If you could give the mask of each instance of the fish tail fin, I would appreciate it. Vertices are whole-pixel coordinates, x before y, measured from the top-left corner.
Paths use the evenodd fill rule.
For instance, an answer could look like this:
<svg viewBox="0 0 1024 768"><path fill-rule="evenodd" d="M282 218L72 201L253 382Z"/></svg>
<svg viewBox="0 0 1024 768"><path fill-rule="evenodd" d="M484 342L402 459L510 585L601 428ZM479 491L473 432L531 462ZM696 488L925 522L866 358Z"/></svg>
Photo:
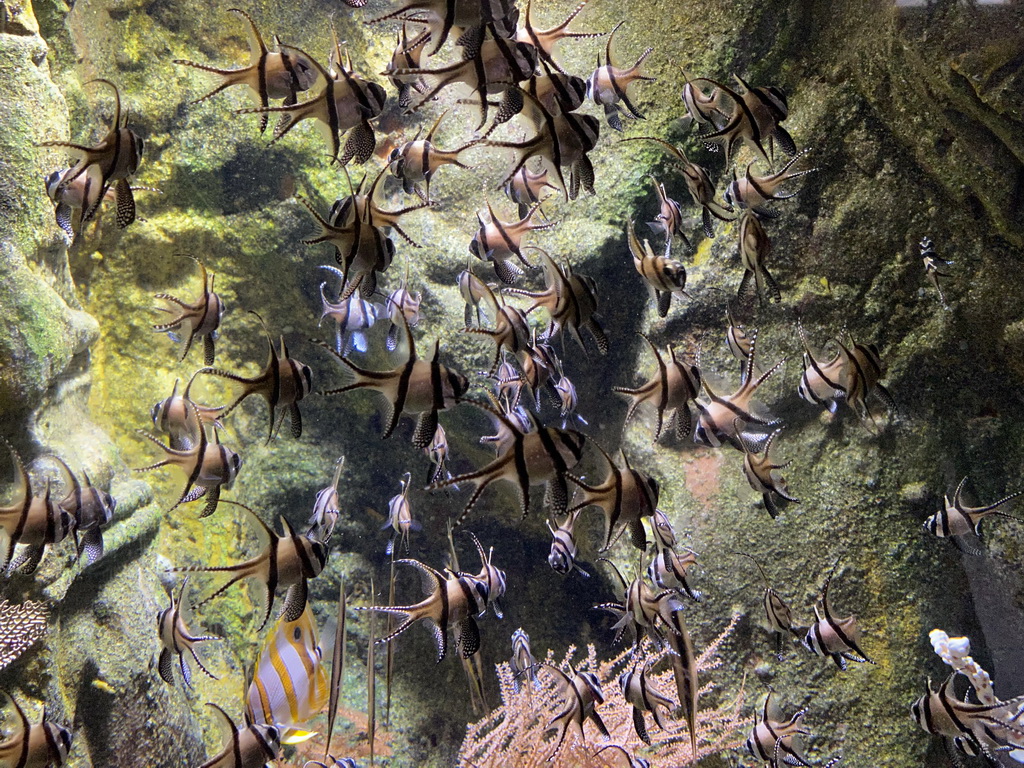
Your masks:
<svg viewBox="0 0 1024 768"><path fill-rule="evenodd" d="M216 75L221 78L221 82L212 90L202 96L190 101L189 104L196 104L207 100L226 89L235 85L248 85L248 81L244 74L244 70L239 71L212 67L187 60L175 59L172 63Z"/></svg>

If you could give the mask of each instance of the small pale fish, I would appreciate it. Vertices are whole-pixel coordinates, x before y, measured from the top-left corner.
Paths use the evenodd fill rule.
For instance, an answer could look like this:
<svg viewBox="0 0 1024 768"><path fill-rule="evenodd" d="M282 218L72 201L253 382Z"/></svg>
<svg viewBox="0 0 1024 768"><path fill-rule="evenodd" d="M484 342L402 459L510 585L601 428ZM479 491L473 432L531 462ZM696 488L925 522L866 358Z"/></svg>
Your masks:
<svg viewBox="0 0 1024 768"><path fill-rule="evenodd" d="M220 80L213 90L189 103L195 104L204 101L230 87L241 85L247 87L253 99L260 108L268 108L271 99L284 99L286 104L295 104L298 93L308 90L315 82L317 73L312 62L305 56L281 45L275 36L277 50L271 51L267 46L253 20L245 11L232 7L228 12L237 13L248 22L250 65L233 69L216 68L186 60L177 59L172 63L193 68L217 76ZM260 118L260 133L265 130L269 116L264 112Z"/></svg>
<svg viewBox="0 0 1024 768"><path fill-rule="evenodd" d="M911 705L911 714L914 720L926 733L950 739L960 752L970 757L985 755L992 766L1002 764L997 756L1008 751L1016 762L1023 762L1019 756L1024 748L1024 727L1019 720L1024 706L1024 697L990 703L974 703L956 695L953 684L957 676L955 671L936 690L932 690L930 678L926 693Z"/></svg>
<svg viewBox="0 0 1024 768"><path fill-rule="evenodd" d="M265 608L259 630L264 626L272 611L276 592L279 587L287 587L287 592L282 617L287 621L295 621L301 616L307 605L308 581L321 573L327 558L327 546L318 540L297 534L285 517L281 518L284 534L280 536L264 522L253 510L236 502L230 502L245 509L257 523L257 530L265 534L266 546L257 556L236 565L211 567L197 566L169 569L173 571L223 573L231 574L228 581L196 605L204 605L223 593L234 584L246 578L253 578L263 587Z"/></svg>
<svg viewBox="0 0 1024 768"><path fill-rule="evenodd" d="M476 327L462 329L467 333L490 337L495 342L495 354L490 371L486 375L493 378L500 367L504 351L516 354L529 348L531 332L526 312L519 308L506 302L502 294L497 295L485 284L481 284L482 300L489 313L495 318L495 329Z"/></svg>
<svg viewBox="0 0 1024 768"><path fill-rule="evenodd" d="M679 160L687 189L694 203L702 208L702 221L704 234L709 238L714 237L712 218L728 222L735 218L732 207L717 201L715 186L705 168L690 161L682 147L671 144L659 138L650 136L624 138L623 142L634 141L653 141L662 145Z"/></svg>
<svg viewBox="0 0 1024 768"><path fill-rule="evenodd" d="M59 768L67 762L72 743L72 731L56 723L47 720L45 706L39 723L31 723L18 702L6 692L0 691L0 696L13 707L14 714L7 726L7 738L0 742L0 765L4 768L46 768L53 765Z"/></svg>
<svg viewBox="0 0 1024 768"><path fill-rule="evenodd" d="M554 376L561 368L561 364L551 345L545 340L540 340L537 335L537 330L534 326L531 336L532 340L529 348L521 352L518 357L522 371L521 383L532 392L536 412L540 412L540 395L543 387L547 387L552 394L557 395L554 390Z"/></svg>
<svg viewBox="0 0 1024 768"><path fill-rule="evenodd" d="M518 204L518 213L521 219L529 212L531 206L541 203L545 189L557 191L557 187L549 181L547 169L536 172L532 171L524 164L504 185L503 190L509 199Z"/></svg>
<svg viewBox="0 0 1024 768"><path fill-rule="evenodd" d="M167 511L172 511L182 504L191 502L206 496L206 505L200 514L200 518L210 516L216 511L222 489L230 489L242 466L242 459L236 452L220 444L217 429L213 429L213 442L208 439L206 426L195 404L186 399L186 403L192 412L193 433L180 439L181 448L166 446L156 437L142 430L136 432L163 450L165 459L133 471L140 472L149 471L169 465L177 466L186 474L186 483L178 499Z"/></svg>
<svg viewBox="0 0 1024 768"><path fill-rule="evenodd" d="M685 81L681 96L691 122L700 125L708 125L715 127L728 117L723 108L721 93L717 88L713 88L710 94L706 94L698 84L693 81L685 70L681 70Z"/></svg>
<svg viewBox="0 0 1024 768"><path fill-rule="evenodd" d="M474 490L454 525L459 526L488 486L500 480L512 483L517 487L523 517L528 513L530 505L530 486L545 484L544 504L555 514L563 514L566 510L568 497L567 482L570 470L580 461L586 440L584 435L576 431L543 426L531 412L526 414L531 431L525 431L504 414L487 404L473 400L466 400L489 413L500 423L505 435L496 458L481 469L431 484L429 489L437 489L465 482L473 483Z"/></svg>
<svg viewBox="0 0 1024 768"><path fill-rule="evenodd" d="M225 406L203 406L190 399L190 389L195 377L194 373L183 393L178 395L178 387L180 380L176 379L170 396L154 405L151 410L151 418L154 428L163 433L168 435L171 449L187 450L192 444L198 428L194 414L198 413L200 423L218 428L222 427L219 418Z"/></svg>
<svg viewBox="0 0 1024 768"><path fill-rule="evenodd" d="M1021 519L998 510L1006 503L1022 495L1024 491L1014 492L990 504L975 507L965 506L962 497L963 488L967 480L966 475L957 486L951 500L948 495L944 495L943 508L928 518L923 527L931 534L941 538L949 538L962 549L965 549L959 538L972 533L980 537L982 520L992 514L1017 520Z"/></svg>
<svg viewBox="0 0 1024 768"><path fill-rule="evenodd" d="M654 540L654 556L648 568L648 574L654 584L663 590L671 590L684 592L695 601L701 601L704 597L700 592L692 589L686 578L687 572L697 561L697 554L687 548L682 556L676 551L677 539L667 515L663 510L656 509L650 521Z"/></svg>
<svg viewBox="0 0 1024 768"><path fill-rule="evenodd" d="M404 191L408 194L415 193L425 200L430 201L430 183L435 173L446 164L468 170L472 169L458 158L463 153L477 146L478 141L472 141L452 150L443 150L434 143L434 135L441 121L448 112L444 111L437 119L423 138L417 133L414 139L394 149L388 157L388 165L393 175L401 181ZM419 189L418 182L424 182L425 191Z"/></svg>
<svg viewBox="0 0 1024 768"><path fill-rule="evenodd" d="M326 282L320 284L320 292L322 303L322 312L319 325L326 318L334 319L336 326L335 351L342 355L346 355L353 349L362 353L367 352L368 344L365 331L372 327L376 321L386 314L383 305L369 302L357 291L352 291L347 298L340 298L336 303L329 300L325 292ZM322 265L321 268L332 272L342 277L344 289L344 276L342 272L331 266Z"/></svg>
<svg viewBox="0 0 1024 768"><path fill-rule="evenodd" d="M326 758L332 762L328 763L315 760L308 761L304 763L303 768L309 768L309 766L318 766L318 768L358 768L358 764L354 758L341 758L330 755ZM352 0L343 0L349 5Z"/></svg>
<svg viewBox="0 0 1024 768"><path fill-rule="evenodd" d="M386 401L386 424L382 439L391 435L403 413L419 414L412 441L414 447L422 449L428 446L438 426L438 412L459 403L469 386L466 377L439 362L440 343L436 340L429 360L419 360L411 331L403 315L401 315L407 348L406 361L390 371L371 371L359 367L320 342L344 366L352 382L321 394L332 395L363 388L378 391Z"/></svg>
<svg viewBox="0 0 1024 768"><path fill-rule="evenodd" d="M595 175L593 165L587 154L596 147L600 132L600 122L593 116L560 111L556 113L548 109L530 94L523 93L528 109L523 112L530 115L536 134L531 138L517 142L484 140L481 145L510 149L516 153L515 161L502 181L502 185L509 183L532 157L539 158L545 171L557 181L567 200L577 199L581 188L594 195ZM564 169L568 169L569 177L567 181Z"/></svg>
<svg viewBox="0 0 1024 768"><path fill-rule="evenodd" d="M29 475L18 453L4 438L0 439L10 452L14 469L15 484L10 504L0 506L0 571L33 573L44 553L45 546L59 543L72 533L75 523L75 518L51 497L51 482L47 479L43 495L33 493ZM25 549L12 561L13 548L18 544L25 545Z"/></svg>
<svg viewBox="0 0 1024 768"><path fill-rule="evenodd" d="M659 316L663 318L667 316L673 295L690 298L685 290L686 278L686 271L683 264L669 255L670 240L666 242L666 250L664 255L655 255L649 243L645 238L642 245L634 230L632 220L627 220L627 240L635 269L650 287L654 295Z"/></svg>
<svg viewBox="0 0 1024 768"><path fill-rule="evenodd" d="M646 403L655 407L657 415L654 441L658 440L666 423L670 428L674 427L675 437L680 440L689 435L692 427L691 402L696 405L696 398L700 391L702 376L698 366L687 364L678 358L672 345L666 346L667 362L647 336L640 333L654 355L656 366L655 374L638 388L612 387L613 391L626 395L631 398L625 419L626 423L641 404Z"/></svg>
<svg viewBox="0 0 1024 768"><path fill-rule="evenodd" d="M646 727L644 713L649 711L660 729L667 732L669 728L659 707L663 707L670 712L674 707L674 702L653 685L647 675L651 665L650 662L642 667L638 657L632 668L621 673L618 680L623 697L632 706L634 728L637 735L644 743L651 745L651 740Z"/></svg>
<svg viewBox="0 0 1024 768"><path fill-rule="evenodd" d="M259 319L267 338L269 349L269 359L263 372L255 377L245 377L221 369L206 367L198 372L222 378L242 385L242 391L231 404L227 406L221 415L225 417L250 395L260 395L266 400L269 410L269 425L267 443L273 438L276 426L275 410L287 407L289 412L292 436L297 439L302 435L302 419L297 403L312 391L312 373L308 365L290 357L282 335L280 339L280 350L275 350L272 338L262 318L250 310Z"/></svg>
<svg viewBox="0 0 1024 768"><path fill-rule="evenodd" d="M167 683L173 685L174 681L173 668L176 657L185 685L191 688L192 682L191 671L184 654L189 652L196 665L213 680L219 679L208 670L196 650L196 645L203 642L219 639L215 636L193 636L186 622L188 604L185 598L189 577L185 576L176 599L172 593L170 606L157 614L157 629L162 647L159 658L158 669L161 678Z"/></svg>
<svg viewBox="0 0 1024 768"><path fill-rule="evenodd" d="M585 329L593 339L600 354L608 354L609 344L597 312L598 302L596 291L596 283L592 277L574 272L567 260L563 266L556 263L547 252L539 248L533 248L541 254L541 262L545 278L545 289L540 292L531 292L520 289L507 289L507 292L532 298L535 302L526 312L530 313L541 308L547 312L552 327L548 339L557 331L567 330L587 355L581 332Z"/></svg>
<svg viewBox="0 0 1024 768"><path fill-rule="evenodd" d="M616 131L622 131L621 114L638 119L644 118L633 103L636 83L645 81L654 82L655 78L644 75L641 69L642 64L653 51L651 47L646 48L632 66L625 68L617 66L613 51L614 34L624 22L619 22L610 32L606 46L605 62L603 66L599 55L597 68L593 73L588 83L589 93L596 105L603 106L609 126Z"/></svg>
<svg viewBox="0 0 1024 768"><path fill-rule="evenodd" d="M537 669L538 664L531 651L529 635L522 628L518 628L511 636L512 654L509 662L509 666L512 673L513 685L516 692L520 689L520 678L527 677L535 687L539 684Z"/></svg>
<svg viewBox="0 0 1024 768"><path fill-rule="evenodd" d="M691 244L683 229L683 219L680 204L668 196L663 183L659 182L654 176L650 176L659 200L659 212L654 221L648 223L653 232L659 233L666 238L666 251L673 237L680 236L689 248Z"/></svg>
<svg viewBox="0 0 1024 768"><path fill-rule="evenodd" d="M419 292L412 292L408 290L408 262L405 277L401 285L389 294L386 303L390 320L390 324L386 340L386 348L390 351L394 351L398 344L402 318L411 327L416 327L420 320L420 307L423 295Z"/></svg>
<svg viewBox="0 0 1024 768"><path fill-rule="evenodd" d="M503 221L498 219L489 202L487 206L488 218L487 222L478 212L479 229L469 245L469 252L481 260L491 262L500 281L508 285L513 284L524 271L512 261L513 257L530 269L532 266L522 253L522 240L529 232L550 229L556 222L537 224L531 222L541 203L535 203L519 221Z"/></svg>
<svg viewBox="0 0 1024 768"><path fill-rule="evenodd" d="M516 40L532 45L536 50L542 62L560 72L564 71L558 64L554 57L556 45L563 39L582 39L599 37L605 33L590 33L568 32L568 26L586 6L588 0L584 0L577 5L562 22L546 30L539 30L534 27L532 21L532 0L527 0L526 8L523 18L523 25L518 28L516 34Z"/></svg>
<svg viewBox="0 0 1024 768"><path fill-rule="evenodd" d="M464 318L465 327L479 327L481 323L481 316L480 303L484 301L490 291L489 286L472 271L472 263L467 263L467 268L458 274L457 281L460 293L465 303ZM472 321L474 311L476 320L475 325Z"/></svg>
<svg viewBox="0 0 1024 768"><path fill-rule="evenodd" d="M750 209L743 209L740 214L739 247L741 262L745 271L738 288L738 296L740 301L749 289L751 278L753 280L759 300L762 305L773 300L777 302L781 301L781 292L777 283L767 268L766 261L771 252L771 242L763 225L754 211Z"/></svg>
<svg viewBox="0 0 1024 768"><path fill-rule="evenodd" d="M506 588L506 575L504 571L493 565L493 546L485 553L482 545L476 535L470 532L469 535L473 542L481 561L481 569L476 574L472 574L475 579L487 587L487 596L484 602L483 612L490 606L498 619L503 619L503 611L499 601L504 596ZM449 528L449 541L451 541L450 532ZM470 575L461 572L460 575Z"/></svg>
<svg viewBox="0 0 1024 768"><path fill-rule="evenodd" d="M664 593L656 590L639 575L631 582L627 583L615 565L605 558L600 559L611 565L618 578L623 590L622 601L599 604L594 609L607 611L617 619L612 628L615 632L612 644L618 644L628 628L632 627L635 631L634 653L640 649L645 632L659 649L664 645L664 637L658 624L659 614L659 598Z"/></svg>
<svg viewBox="0 0 1024 768"><path fill-rule="evenodd" d="M386 93L383 87L366 79L351 68L351 59L345 67L341 48L335 34L335 43L330 70L299 48L281 44L280 50L295 58L301 57L313 70L314 82L323 82L322 89L305 101L279 107L263 106L252 109L239 110L239 113L280 114L281 118L274 130L273 145L303 120L312 119L328 146L330 157L342 167L352 160L361 164L370 159L377 141L369 121L379 116L386 100ZM348 131L349 137L343 146L340 139Z"/></svg>
<svg viewBox="0 0 1024 768"><path fill-rule="evenodd" d="M311 609L308 604L296 621L280 620L274 630L268 637L257 661L254 673L246 695L246 721L251 724L276 726L281 732L281 744L296 744L307 740L316 734L302 729L309 719L319 713L328 700L328 680L322 665L322 653Z"/></svg>
<svg viewBox="0 0 1024 768"><path fill-rule="evenodd" d="M762 450L755 453L745 439L742 427L737 423L733 432L738 436L744 454L743 473L752 489L761 494L766 508L772 518L777 519L779 512L776 496L790 503L799 503L799 499L792 496L789 491L786 480L781 475L779 471L790 465L791 460L780 464L773 463L770 457L770 451L775 438L781 433L783 428L776 429L763 442Z"/></svg>
<svg viewBox="0 0 1024 768"><path fill-rule="evenodd" d="M923 262L926 277L936 291L944 309L950 309L944 297L939 279L951 277L951 273L942 271L946 267L950 266L953 262L944 259L939 256L934 247L934 243L930 237L924 236L919 243L921 257Z"/></svg>
<svg viewBox="0 0 1024 768"><path fill-rule="evenodd" d="M425 30L410 41L408 34L408 23L403 21L402 28L396 39L396 44L391 59L386 66L383 74L387 76L398 91L398 103L401 108L406 109L412 104L412 92L421 93L426 86L419 76L395 75L396 70L405 69L415 69L420 67L421 58L425 47L430 38L429 30Z"/></svg>
<svg viewBox="0 0 1024 768"><path fill-rule="evenodd" d="M577 412L578 398L576 387L567 375L562 374L554 386L558 399L558 403L562 420L562 428L564 429L570 419L575 419L585 426L589 423Z"/></svg>
<svg viewBox="0 0 1024 768"><path fill-rule="evenodd" d="M842 351L837 351L829 360L819 359L812 350L800 317L797 317L797 329L803 348L803 371L798 390L799 397L810 403L823 406L831 413L835 413L839 400L846 398L845 384L847 363Z"/></svg>
<svg viewBox="0 0 1024 768"><path fill-rule="evenodd" d="M481 41L465 48L463 56L454 63L435 68L402 68L393 70L392 75L400 77L418 77L426 83L422 94L410 107L410 111L416 111L432 101L444 89L453 85L462 90L468 89L472 94L471 102L479 107L480 120L476 127L479 132L486 124L490 105L489 95L502 94L495 122L505 122L522 109L522 100L517 85L530 77L537 65L538 54L533 45L509 39L493 34L496 30L492 27Z"/></svg>
<svg viewBox="0 0 1024 768"><path fill-rule="evenodd" d="M595 443L604 458L608 468L608 475L600 485L591 486L576 477L572 479L582 490L582 499L572 507L570 511L579 510L591 505L599 506L605 514L604 533L599 551L606 552L627 528L630 532L631 543L640 550L646 549L646 539L642 521L646 517L652 517L656 510L660 492L660 484L655 478L632 468L624 453L620 451L622 467L618 466L601 446Z"/></svg>
<svg viewBox="0 0 1024 768"><path fill-rule="evenodd" d="M731 301L727 306L727 319L729 324L726 331L726 337L727 345L730 351L740 364L740 371L741 379L746 375L747 363L751 353L753 338L757 331L748 332L743 324L737 322L733 314L733 309ZM755 369L753 373L758 376L759 372Z"/></svg>
<svg viewBox="0 0 1024 768"><path fill-rule="evenodd" d="M385 550L385 554L390 557L393 553L396 540L400 537L407 555L409 551L408 539L410 531L418 531L423 528L417 521L413 520L411 509L408 499L408 493L410 488L411 474L407 472L401 482L401 490L399 494L391 498L388 504L388 518L381 530L391 528L392 532Z"/></svg>
<svg viewBox="0 0 1024 768"><path fill-rule="evenodd" d="M238 726L234 722L220 706L207 701L207 705L216 711L218 722L221 728L224 745L220 752L198 768L263 768L268 762L275 761L281 757L280 731L276 726L248 723Z"/></svg>
<svg viewBox="0 0 1024 768"><path fill-rule="evenodd" d="M437 660L438 664L448 653L448 630L455 632L456 650L465 658L471 657L479 648L480 642L479 631L474 617L485 610L489 599L488 584L467 574L458 574L449 570L439 571L416 560L401 559L394 562L410 565L420 572L424 588L428 593L425 599L418 603L404 606L375 606L359 609L377 611L403 617L397 628L377 640L377 644L390 642L416 622L422 620L427 622L432 632L437 648Z"/></svg>
<svg viewBox="0 0 1024 768"><path fill-rule="evenodd" d="M793 198L797 193L787 193L780 191L780 187L787 182L815 172L817 168L792 171L792 166L806 155L811 150L805 149L793 157L777 171L771 172L764 176L753 175L751 171L754 162L748 163L743 178L734 178L725 189L724 198L727 205L735 205L742 209L747 209L758 215L773 218L777 217L777 212L765 207L770 202Z"/></svg>
<svg viewBox="0 0 1024 768"><path fill-rule="evenodd" d="M78 158L76 164L64 174L53 190L51 196L54 200L63 195L63 191L84 173L88 176L88 186L99 190L90 196L92 203L82 212L81 223L89 222L113 185L116 204L116 223L121 228L125 228L136 219L136 207L129 178L137 172L144 147L144 140L127 125L127 111L122 114L121 100L118 87L108 80L99 78L88 82L105 84L114 91L115 109L111 127L103 139L93 147L57 141L45 142L39 146L62 148Z"/></svg>
<svg viewBox="0 0 1024 768"><path fill-rule="evenodd" d="M316 539L325 543L329 541L340 515L339 502L339 482L345 463L345 456L341 456L335 463L335 470L330 483L318 492L315 499L311 516L307 522L310 527L309 532Z"/></svg>
<svg viewBox="0 0 1024 768"><path fill-rule="evenodd" d="M720 396L713 392L705 379L702 383L709 400L707 404L698 402L700 412L694 437L696 443L718 447L726 442L739 450L745 449L742 441L746 439L748 448L758 448L764 441L766 436L756 433L737 433L736 428L738 421L746 429L753 425L758 428L771 427L780 423L777 419L759 416L751 412L751 401L760 386L786 363L784 358L755 379L754 374L757 336L756 331L751 334L751 350L746 369L739 388L732 395Z"/></svg>
<svg viewBox="0 0 1024 768"><path fill-rule="evenodd" d="M585 741L583 726L589 720L606 739L610 738L609 731L595 708L605 702L600 683L596 674L592 672L579 672L570 665L568 674L559 668L543 662L540 667L553 673L560 689L559 696L563 707L551 720L546 733L554 732L558 734L556 744L549 761L554 759L560 750L566 738L571 733L580 744Z"/></svg>
<svg viewBox="0 0 1024 768"><path fill-rule="evenodd" d="M762 598L762 603L770 629L776 636L776 656L781 662L783 658L782 649L782 641L785 634L792 634L799 638L801 631L794 623L791 609L770 585L763 567L754 557L746 553L736 551L736 554L746 557L755 563L764 581L764 592Z"/></svg>
<svg viewBox="0 0 1024 768"><path fill-rule="evenodd" d="M61 466L65 480L65 497L58 503L61 509L68 513L74 520L74 535L78 557L85 553L87 565L91 565L103 556L103 543L102 528L112 521L117 502L108 492L93 486L87 473L83 469L82 476L84 483L79 480L64 461L58 457L53 457Z"/></svg>
<svg viewBox="0 0 1024 768"><path fill-rule="evenodd" d="M548 528L552 535L552 542L548 559L549 566L557 573L565 575L577 570L582 577L589 577L589 573L582 568L576 561L578 550L574 532L574 527L583 509L577 509L569 512L564 520L553 528L550 520L546 521Z"/></svg>
<svg viewBox="0 0 1024 768"><path fill-rule="evenodd" d="M204 365L209 366L213 365L215 357L215 349L214 344L225 308L224 304L220 296L212 291L215 275L208 274L204 264L194 257L190 257L199 265L201 271L203 286L202 294L193 303L187 303L178 298L166 293L156 294L155 299L165 302L166 306L157 306L155 310L173 315L168 322L154 325L153 329L158 332L168 333L171 337L180 339L182 348L177 362L183 361L195 340L202 339L204 348Z"/></svg>
<svg viewBox="0 0 1024 768"><path fill-rule="evenodd" d="M874 663L858 646L862 634L855 616L840 618L833 616L828 601L828 589L838 562L824 582L821 593L821 613L817 605L814 606L816 621L807 631L802 643L807 649L820 656L831 658L840 670L845 671L848 661Z"/></svg>
<svg viewBox="0 0 1024 768"><path fill-rule="evenodd" d="M451 477L451 473L447 469L447 461L449 449L446 433L443 427L439 422L430 444L423 449L433 465L428 473L427 484L432 483L444 478Z"/></svg>
<svg viewBox="0 0 1024 768"><path fill-rule="evenodd" d="M803 726L803 719L807 710L799 710L789 718L785 718L772 700L773 693L769 691L762 708L761 718L754 726L745 743L747 749L755 759L759 759L775 768L780 768L783 764L787 765L810 766L802 752L801 737L809 733Z"/></svg>

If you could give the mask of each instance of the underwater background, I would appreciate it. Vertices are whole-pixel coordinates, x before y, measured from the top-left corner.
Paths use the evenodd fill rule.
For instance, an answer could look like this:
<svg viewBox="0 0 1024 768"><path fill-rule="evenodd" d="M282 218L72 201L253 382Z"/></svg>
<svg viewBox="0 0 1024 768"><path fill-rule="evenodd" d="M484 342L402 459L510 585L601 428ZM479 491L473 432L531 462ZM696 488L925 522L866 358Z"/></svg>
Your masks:
<svg viewBox="0 0 1024 768"><path fill-rule="evenodd" d="M698 553L683 614L697 655L729 629L701 668L701 706L720 713L705 733L705 765L762 765L742 747L770 689L786 716L806 708L803 755L810 764L910 766L951 764L954 749L913 722L909 705L949 674L928 643L932 628L971 638L971 652L1004 700L1024 694L1021 522L989 517L982 538L960 547L922 528L966 475L965 499L980 506L1024 488L1024 278L1024 7L1019 3L768 0L589 1L570 29L614 34L618 59L627 67L651 45L633 100L643 119L624 117L618 134L589 99L580 109L600 120L600 137L592 153L596 194L569 200L556 189L541 207L551 226L526 240L593 279L609 350L583 349L564 331L552 342L577 390L588 443L575 473L596 484L608 470L595 444L654 478L680 544ZM41 713L74 731L68 766L199 766L223 749L210 701L241 723L246 682L280 610L263 627L259 591L236 586L194 610L192 630L222 638L202 645L213 680L193 669L192 688L160 679L157 619L183 575L168 568L239 563L259 550L248 513L231 504L200 520L203 499L169 510L182 492L180 471L133 472L163 457L137 430L154 431L150 410L201 367L200 343L179 363L179 346L155 330L154 294L194 298L203 288L194 257L207 267L227 308L216 344L216 367L252 377L263 369L269 335L312 369L313 391L301 401L302 436L281 427L271 441L263 398L247 398L224 422L221 439L244 459L237 481L222 497L246 504L278 531L282 515L299 531L342 455L337 522L324 569L308 586L322 641L332 632L342 576L347 590L347 660L332 754L369 764L366 661L372 613L379 638L386 615L352 610L388 602L387 506L410 471L410 506L421 525L395 553L442 569L449 561L446 522L460 515L472 487L426 491L430 466L406 416L387 440L380 395L317 393L345 384L342 365L312 338L333 346L334 321L319 323L321 281L336 291L329 244L303 245L319 228L298 197L322 213L449 107L434 139L456 148L477 136L478 109L448 92L407 115L385 75L400 23L363 23L398 7L378 0L356 10L339 2L251 3L243 6L270 45L273 34L326 62L334 27L356 71L388 90L371 159L341 169L308 121L270 145L276 114L263 136L245 89L233 88L194 104L218 82L175 59L228 68L248 63L247 23L226 4L129 0L0 0L0 433L21 457L41 494L58 456L118 500L99 561L78 558L71 538L48 548L35 574L5 577L0 595L12 605L43 601L49 614L43 639L0 669L0 684L37 723ZM586 509L576 529L583 575L555 573L539 486L525 519L508 482L489 487L452 537L462 567L472 573L478 559L471 530L507 576L503 619L480 618L483 706L475 704L454 641L440 664L430 634L416 627L394 641L393 691L385 718L385 646L377 644L375 763L394 765L619 765L584 749L548 762L554 740L528 759L497 743L460 758L467 725L503 703L495 664L509 660L513 630L526 629L536 657L607 660L629 649L633 630L615 643L615 616L594 606L622 600L622 586L601 557L602 514ZM656 142L619 139L649 135L683 147L722 191L758 157L749 146L711 152L680 97L688 76L785 90L788 129L811 173L786 183L794 198L769 204L770 259L781 301L740 295L739 221L716 221L706 237L677 160ZM430 182L431 205L401 218L416 247L396 235L394 263L380 278L385 295L406 278L423 300L414 335L421 358L438 338L442 361L470 377L470 397L484 400L494 344L465 328L457 277L468 265L493 284L493 270L467 251L489 202L501 219L517 219L501 189L513 152L477 145ZM629 401L611 387L637 387L655 372L649 341L695 361L717 394L736 390L742 368L725 344L729 305L749 333L756 327L759 372L787 360L758 390L757 400L786 426L772 448L794 498L774 520L742 474L744 452L654 433L654 419L645 406L623 426ZM44 179L67 165L67 152L44 141L99 142L113 118L112 91L88 82L98 77L116 83L129 126L146 142L135 191L138 219L121 230L109 203L72 239L57 225ZM797 320L822 360L847 338L877 346L896 410L871 397L867 418L841 399L834 414L797 396L805 350ZM803 629L811 625L824 580L835 616L856 615L866 662L841 670L788 637L779 660L761 602L765 583L755 564L736 553L752 555ZM662 318L632 263L626 221L658 251L664 239L646 226L659 210L651 174L682 204L689 247L678 238L671 254L687 268L686 292ZM453 475L473 471L494 457L477 439L492 429L485 412L462 404L441 412ZM689 741L684 719L673 743L648 749L632 734L630 707L609 695L624 661L605 677L605 722L653 767L687 764ZM566 70L587 79L606 51L604 37L563 40L557 57ZM403 355L385 350L386 318L368 331L370 351L350 357L370 370L389 370ZM626 534L606 554L628 579L648 565ZM211 375L193 385L203 403L230 403L239 387ZM283 766L323 758L322 715L310 743L286 749ZM575 4L544 1L531 6L538 28L560 24ZM389 211L421 202L385 176L377 198ZM941 298L921 262L924 236L944 261ZM189 581L193 600L210 595L225 577L197 572ZM396 602L418 602L418 579L400 568ZM513 120L489 138L520 142L530 132ZM425 67L457 60L452 39ZM516 283L534 291L545 287L539 268ZM16 645L19 624L3 619L0 634ZM587 722L586 744L597 750L603 737ZM544 422L559 427L558 409L544 402Z"/></svg>

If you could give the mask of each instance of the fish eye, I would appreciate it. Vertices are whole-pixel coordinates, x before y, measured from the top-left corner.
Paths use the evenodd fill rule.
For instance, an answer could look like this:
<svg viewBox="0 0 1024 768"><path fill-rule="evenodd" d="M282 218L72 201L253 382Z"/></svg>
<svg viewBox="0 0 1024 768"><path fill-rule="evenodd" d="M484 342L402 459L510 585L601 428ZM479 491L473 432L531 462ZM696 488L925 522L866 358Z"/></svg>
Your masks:
<svg viewBox="0 0 1024 768"><path fill-rule="evenodd" d="M237 473L240 469L242 465L242 457L237 453L233 455L231 462L234 472Z"/></svg>
<svg viewBox="0 0 1024 768"><path fill-rule="evenodd" d="M298 626L294 628L293 637L294 641L300 641L302 638L302 629Z"/></svg>

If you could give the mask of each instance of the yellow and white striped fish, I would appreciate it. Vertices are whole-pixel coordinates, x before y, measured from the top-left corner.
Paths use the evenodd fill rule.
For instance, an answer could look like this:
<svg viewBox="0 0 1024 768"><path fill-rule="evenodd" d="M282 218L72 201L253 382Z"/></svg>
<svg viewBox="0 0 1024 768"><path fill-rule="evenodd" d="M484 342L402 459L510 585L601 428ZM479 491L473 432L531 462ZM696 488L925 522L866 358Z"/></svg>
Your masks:
<svg viewBox="0 0 1024 768"><path fill-rule="evenodd" d="M249 721L258 724L272 724L285 727L281 740L283 744L294 744L309 740L315 733L293 727L302 725L321 710L328 700L328 679L321 664L322 654L309 605L295 622L280 621L261 652L254 675L246 696L246 706Z"/></svg>

